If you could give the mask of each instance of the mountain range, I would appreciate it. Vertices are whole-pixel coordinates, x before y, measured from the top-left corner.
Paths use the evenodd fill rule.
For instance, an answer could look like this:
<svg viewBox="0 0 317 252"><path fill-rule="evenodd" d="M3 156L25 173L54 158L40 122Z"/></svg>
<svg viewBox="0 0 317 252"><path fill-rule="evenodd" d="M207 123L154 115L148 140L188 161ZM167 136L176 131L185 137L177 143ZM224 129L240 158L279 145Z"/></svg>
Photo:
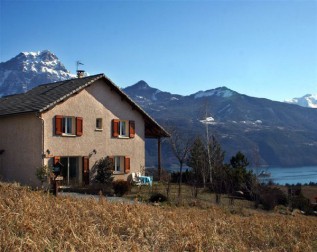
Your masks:
<svg viewBox="0 0 317 252"><path fill-rule="evenodd" d="M139 104L151 115L162 124L177 128L184 134L191 137L200 136L204 138L207 124L210 133L218 139L226 153L227 160L238 151L244 152L251 162L257 161L260 165L287 166L317 165L317 134L316 130L317 120L317 110L300 106L242 95L225 87L221 87L205 91L200 91L194 94L186 96L171 94L151 87L143 80L134 85L123 89L129 96ZM176 163L167 147L164 152L169 159L167 164Z"/></svg>
<svg viewBox="0 0 317 252"><path fill-rule="evenodd" d="M148 113L165 127L178 128L185 138L204 137L207 126L210 134L214 135L221 144L226 154L226 160L240 151L246 154L250 162L260 165L281 166L302 166L317 165L317 110L296 105L294 103L304 104L301 99L293 100L289 103L272 101L267 99L250 97L231 90L226 86L199 92L186 96L165 92L150 86L144 80L122 90L126 93ZM37 85L75 77L63 65L56 56L48 51L43 51L36 53L21 53L9 61L0 64L0 96L27 91ZM165 141L162 145L163 159L163 166L168 167L178 164L168 145ZM146 144L147 160L147 166L156 165L156 143L149 139ZM311 101L305 105L314 107L316 103L309 95L302 98Z"/></svg>

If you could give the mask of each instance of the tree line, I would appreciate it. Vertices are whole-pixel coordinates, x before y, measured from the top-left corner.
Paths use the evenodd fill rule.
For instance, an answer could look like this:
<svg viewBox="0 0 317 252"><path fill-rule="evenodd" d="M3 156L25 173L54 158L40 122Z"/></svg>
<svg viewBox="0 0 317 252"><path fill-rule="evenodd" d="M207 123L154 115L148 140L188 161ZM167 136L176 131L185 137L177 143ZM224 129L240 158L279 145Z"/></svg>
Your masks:
<svg viewBox="0 0 317 252"><path fill-rule="evenodd" d="M204 139L197 137L192 140L185 136L180 134L176 129L172 129L171 136L169 140L173 152L179 163L180 170L172 175L172 180L179 183L179 196L181 193L181 185L183 181L193 186L193 194L197 197L197 188L201 188L208 189L216 194L216 202L220 202L222 194L239 195L251 199L255 198L257 184L256 175L247 169L249 162L247 158L242 152L238 151L236 155L232 156L229 163L225 163L225 153L220 144L214 136ZM189 171L183 172L183 168L185 164L192 169Z"/></svg>

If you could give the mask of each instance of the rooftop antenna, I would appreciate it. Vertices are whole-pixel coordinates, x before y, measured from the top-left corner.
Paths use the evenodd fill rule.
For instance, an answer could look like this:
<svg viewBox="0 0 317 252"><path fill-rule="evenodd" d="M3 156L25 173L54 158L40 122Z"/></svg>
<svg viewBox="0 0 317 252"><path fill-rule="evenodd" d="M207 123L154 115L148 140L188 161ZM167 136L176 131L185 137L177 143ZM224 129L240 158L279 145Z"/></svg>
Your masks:
<svg viewBox="0 0 317 252"><path fill-rule="evenodd" d="M85 65L78 60L76 62L76 67L77 77L80 78L84 77L85 70L84 72L84 70L80 70L79 67L79 65Z"/></svg>

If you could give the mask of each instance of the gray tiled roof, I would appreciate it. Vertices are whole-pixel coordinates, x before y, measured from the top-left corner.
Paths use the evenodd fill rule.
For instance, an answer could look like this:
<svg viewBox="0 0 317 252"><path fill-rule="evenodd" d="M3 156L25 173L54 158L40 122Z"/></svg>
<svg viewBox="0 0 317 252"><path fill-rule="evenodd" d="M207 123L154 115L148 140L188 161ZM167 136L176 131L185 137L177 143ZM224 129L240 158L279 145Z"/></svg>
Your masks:
<svg viewBox="0 0 317 252"><path fill-rule="evenodd" d="M103 73L96 75L83 78L79 78L63 81L41 85L34 88L25 93L21 94L13 95L0 98L0 116L8 115L31 112L41 112L52 107L58 102L65 99L75 93L89 85L93 82L103 77L104 77Z"/></svg>
<svg viewBox="0 0 317 252"><path fill-rule="evenodd" d="M140 107L117 86L103 74L100 74L82 78L77 78L53 83L45 84L36 87L26 93L8 96L0 98L0 117L9 115L33 112L37 112L40 113L51 108L58 103L64 100L90 85L97 80L103 78L106 82L110 86L119 93L119 95L129 103L143 115L145 122L145 129L147 137L167 137L170 135L163 128Z"/></svg>

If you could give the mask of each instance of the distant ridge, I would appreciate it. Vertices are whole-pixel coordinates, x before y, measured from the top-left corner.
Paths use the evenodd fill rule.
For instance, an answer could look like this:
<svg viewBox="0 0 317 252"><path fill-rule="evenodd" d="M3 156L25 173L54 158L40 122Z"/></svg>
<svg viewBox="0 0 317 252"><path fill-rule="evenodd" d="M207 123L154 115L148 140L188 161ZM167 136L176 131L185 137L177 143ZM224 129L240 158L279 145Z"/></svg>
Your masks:
<svg viewBox="0 0 317 252"><path fill-rule="evenodd" d="M206 125L208 125L210 134L214 134L225 150L227 161L239 150L246 154L251 164L278 166L302 166L317 165L317 110L274 101L267 99L252 97L238 93L226 87L221 87L204 91L200 91L191 95L183 96L159 90L142 81L123 89L130 97L136 101L161 124L178 128L184 136L191 137L200 136L204 138ZM163 149L165 165L169 167L173 164L177 167L177 161L166 144ZM154 165L156 161L154 145L147 148L148 156L154 158L146 160L148 165Z"/></svg>

